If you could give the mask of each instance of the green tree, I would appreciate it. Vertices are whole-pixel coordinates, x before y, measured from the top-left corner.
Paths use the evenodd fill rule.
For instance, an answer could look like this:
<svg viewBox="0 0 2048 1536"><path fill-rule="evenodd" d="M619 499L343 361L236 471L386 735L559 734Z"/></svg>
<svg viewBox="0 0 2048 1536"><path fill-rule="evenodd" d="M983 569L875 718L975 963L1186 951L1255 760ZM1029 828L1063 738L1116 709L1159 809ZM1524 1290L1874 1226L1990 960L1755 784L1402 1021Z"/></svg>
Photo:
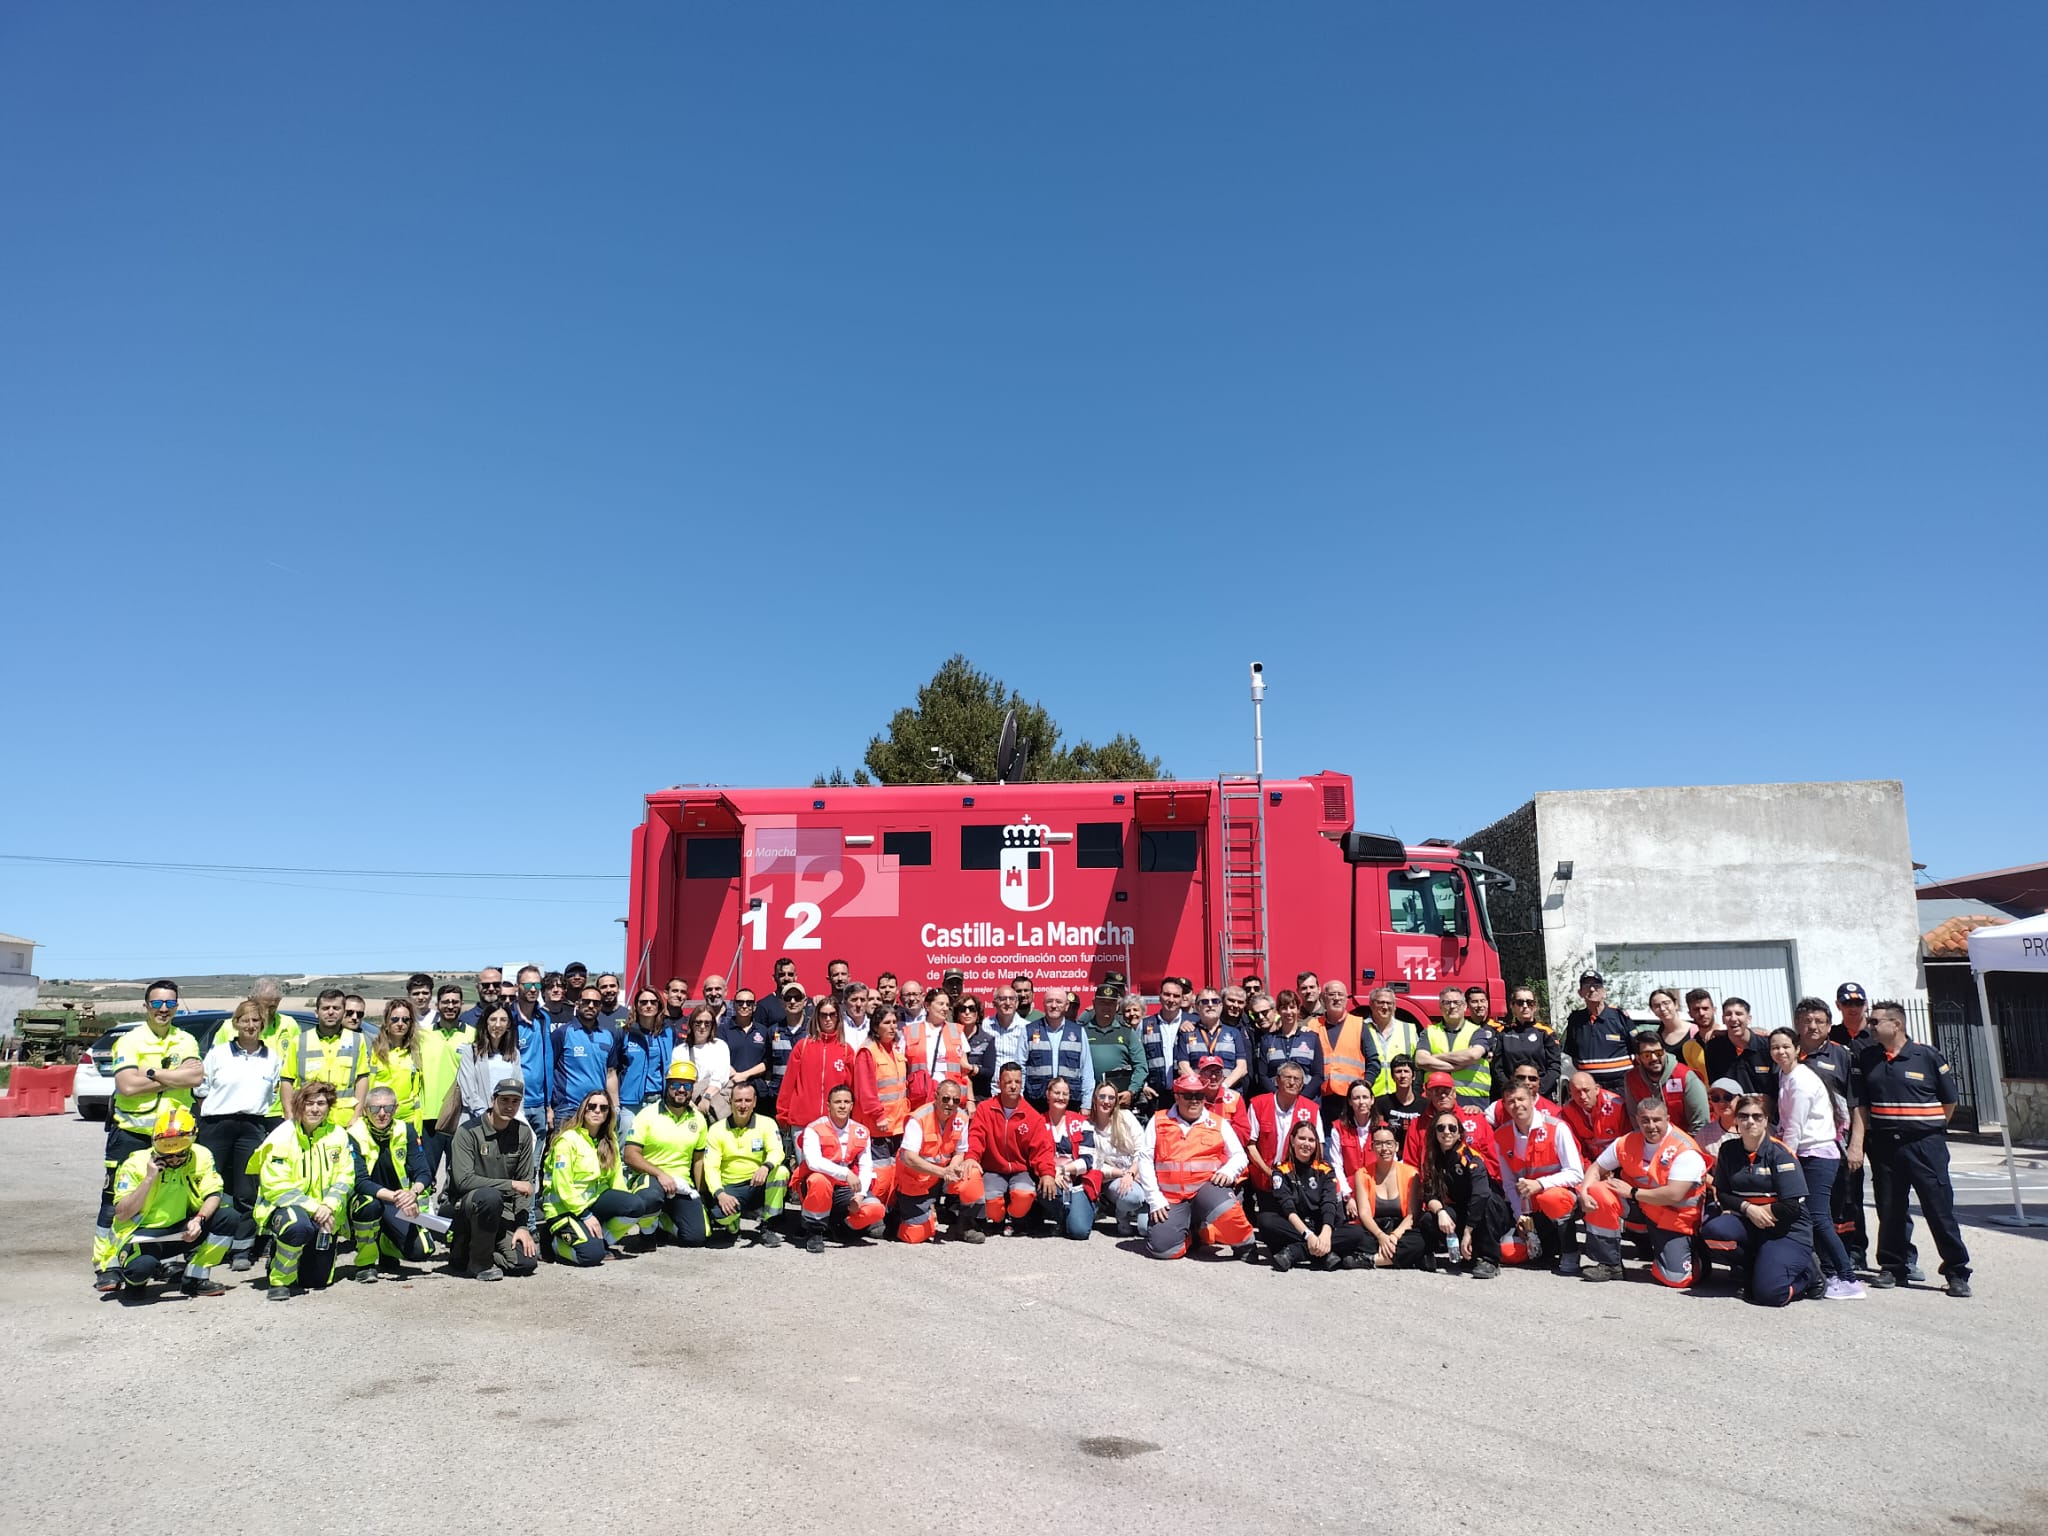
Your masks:
<svg viewBox="0 0 2048 1536"><path fill-rule="evenodd" d="M1018 736L1024 751L1021 779L1028 781L1079 780L1148 780L1169 777L1156 757L1148 757L1134 736L1122 732L1099 746L1084 740L1062 747L1059 726L1040 703L1026 700L995 678L974 668L963 655L955 654L918 690L915 704L895 711L885 733L870 739L864 758L867 773L857 770L853 782L864 782L868 773L883 784L951 782L963 774L979 782L997 778L995 759L1005 712L1013 708L1018 714Z"/></svg>

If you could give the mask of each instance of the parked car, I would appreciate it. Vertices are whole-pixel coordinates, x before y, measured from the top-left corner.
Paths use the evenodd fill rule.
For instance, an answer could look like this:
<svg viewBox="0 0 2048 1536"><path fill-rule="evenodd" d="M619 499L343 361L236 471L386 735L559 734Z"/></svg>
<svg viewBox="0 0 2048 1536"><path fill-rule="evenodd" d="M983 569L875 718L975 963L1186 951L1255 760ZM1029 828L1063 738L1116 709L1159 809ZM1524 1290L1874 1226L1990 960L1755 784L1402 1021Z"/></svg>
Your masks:
<svg viewBox="0 0 2048 1536"><path fill-rule="evenodd" d="M108 1113L115 1087L112 1060L114 1047L121 1035L142 1025L142 1020L117 1023L100 1035L80 1057L74 1076L72 1094L78 1114L84 1119L104 1119ZM203 1055L232 1014L224 1010L193 1010L177 1014L175 1023L194 1037ZM309 1027L317 1020L312 1010L287 1010L285 1015Z"/></svg>

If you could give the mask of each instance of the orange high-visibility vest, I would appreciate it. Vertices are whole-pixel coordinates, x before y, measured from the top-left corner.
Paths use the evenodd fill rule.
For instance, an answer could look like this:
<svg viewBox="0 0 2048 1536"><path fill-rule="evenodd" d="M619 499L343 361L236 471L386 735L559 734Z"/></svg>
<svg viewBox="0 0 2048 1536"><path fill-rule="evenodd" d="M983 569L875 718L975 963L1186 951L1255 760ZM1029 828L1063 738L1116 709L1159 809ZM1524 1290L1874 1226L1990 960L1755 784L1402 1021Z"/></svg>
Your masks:
<svg viewBox="0 0 2048 1536"><path fill-rule="evenodd" d="M815 1121L806 1130L816 1133L821 1154L826 1160L843 1165L857 1179L859 1161L870 1150L871 1140L868 1130L857 1121L849 1119L843 1130L834 1126L827 1115Z"/></svg>
<svg viewBox="0 0 2048 1536"><path fill-rule="evenodd" d="M906 1097L907 1068L903 1057L872 1038L865 1048L873 1065L879 1122L869 1127L873 1134L886 1137L899 1136L909 1113Z"/></svg>
<svg viewBox="0 0 2048 1536"><path fill-rule="evenodd" d="M969 1119L965 1112L957 1111L941 1126L939 1106L932 1104L921 1108L909 1117L919 1124L922 1139L917 1155L930 1162L942 1166L950 1162L968 1137ZM896 1193L909 1198L917 1198L930 1191L938 1182L936 1176L912 1170L908 1162L899 1157L896 1167Z"/></svg>
<svg viewBox="0 0 2048 1536"><path fill-rule="evenodd" d="M1366 1059L1363 1034L1368 1022L1356 1013L1348 1014L1333 1037L1322 1014L1312 1022L1323 1040L1325 1059L1324 1094L1337 1097L1346 1095L1351 1085L1366 1080Z"/></svg>
<svg viewBox="0 0 2048 1536"><path fill-rule="evenodd" d="M1704 1158L1697 1144L1686 1134L1673 1128L1667 1131L1654 1157L1646 1160L1640 1132L1630 1132L1619 1140L1618 1170L1635 1187L1658 1187L1669 1183L1671 1164L1683 1153L1689 1151ZM1672 1232L1690 1234L1698 1230L1704 1185L1704 1180L1696 1182L1685 1203L1675 1206L1637 1204L1637 1208L1650 1224Z"/></svg>
<svg viewBox="0 0 2048 1536"><path fill-rule="evenodd" d="M1182 1124L1176 1112L1155 1117L1152 1123L1154 1138L1154 1175L1156 1184L1169 1205L1190 1199L1229 1159L1219 1124L1206 1112L1193 1125Z"/></svg>

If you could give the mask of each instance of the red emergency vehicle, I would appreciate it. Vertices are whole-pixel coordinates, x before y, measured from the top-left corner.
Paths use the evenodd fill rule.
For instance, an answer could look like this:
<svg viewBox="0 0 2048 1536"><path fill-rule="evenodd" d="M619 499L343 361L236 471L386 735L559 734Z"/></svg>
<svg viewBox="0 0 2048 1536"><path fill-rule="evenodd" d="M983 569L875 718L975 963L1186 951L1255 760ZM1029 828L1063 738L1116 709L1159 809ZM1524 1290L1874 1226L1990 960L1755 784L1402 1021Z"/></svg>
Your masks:
<svg viewBox="0 0 2048 1536"><path fill-rule="evenodd" d="M1346 981L1356 996L1391 983L1414 1018L1434 1018L1443 987L1484 985L1496 1011L1505 999L1482 888L1493 872L1444 843L1407 847L1396 838L1354 831L1352 779L1327 771L1302 779L930 785L760 789L682 785L647 795L645 822L634 832L628 957L638 983L724 974L730 986L768 987L775 958L792 957L807 991L822 991L829 961L847 959L855 977L871 981L884 969L934 985L952 968L982 997L1019 972L1087 994L1112 970L1148 994L1169 974L1216 986L1258 973L1276 991L1305 969Z"/></svg>

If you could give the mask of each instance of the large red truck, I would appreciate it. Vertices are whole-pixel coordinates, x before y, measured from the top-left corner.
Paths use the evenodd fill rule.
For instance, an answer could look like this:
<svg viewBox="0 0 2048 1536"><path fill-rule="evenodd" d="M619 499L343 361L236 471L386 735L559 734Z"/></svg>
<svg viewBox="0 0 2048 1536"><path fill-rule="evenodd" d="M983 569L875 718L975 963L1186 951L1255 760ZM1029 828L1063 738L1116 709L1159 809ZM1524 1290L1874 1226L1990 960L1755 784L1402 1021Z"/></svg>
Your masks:
<svg viewBox="0 0 2048 1536"><path fill-rule="evenodd" d="M980 995L1019 972L1087 994L1112 970L1148 994L1169 974L1216 986L1258 973L1274 991L1311 969L1325 981L1342 977L1356 995L1390 983L1416 1019L1434 1018L1442 987L1484 985L1496 1010L1506 1000L1483 893L1490 870L1444 843L1408 847L1392 837L1354 831L1351 777L1330 771L1299 779L928 785L756 789L681 785L647 795L645 822L634 831L628 958L637 983L725 974L731 986L767 987L774 959L791 956L807 989L822 990L829 961L848 959L855 977L871 980L884 969L931 984L956 967Z"/></svg>

